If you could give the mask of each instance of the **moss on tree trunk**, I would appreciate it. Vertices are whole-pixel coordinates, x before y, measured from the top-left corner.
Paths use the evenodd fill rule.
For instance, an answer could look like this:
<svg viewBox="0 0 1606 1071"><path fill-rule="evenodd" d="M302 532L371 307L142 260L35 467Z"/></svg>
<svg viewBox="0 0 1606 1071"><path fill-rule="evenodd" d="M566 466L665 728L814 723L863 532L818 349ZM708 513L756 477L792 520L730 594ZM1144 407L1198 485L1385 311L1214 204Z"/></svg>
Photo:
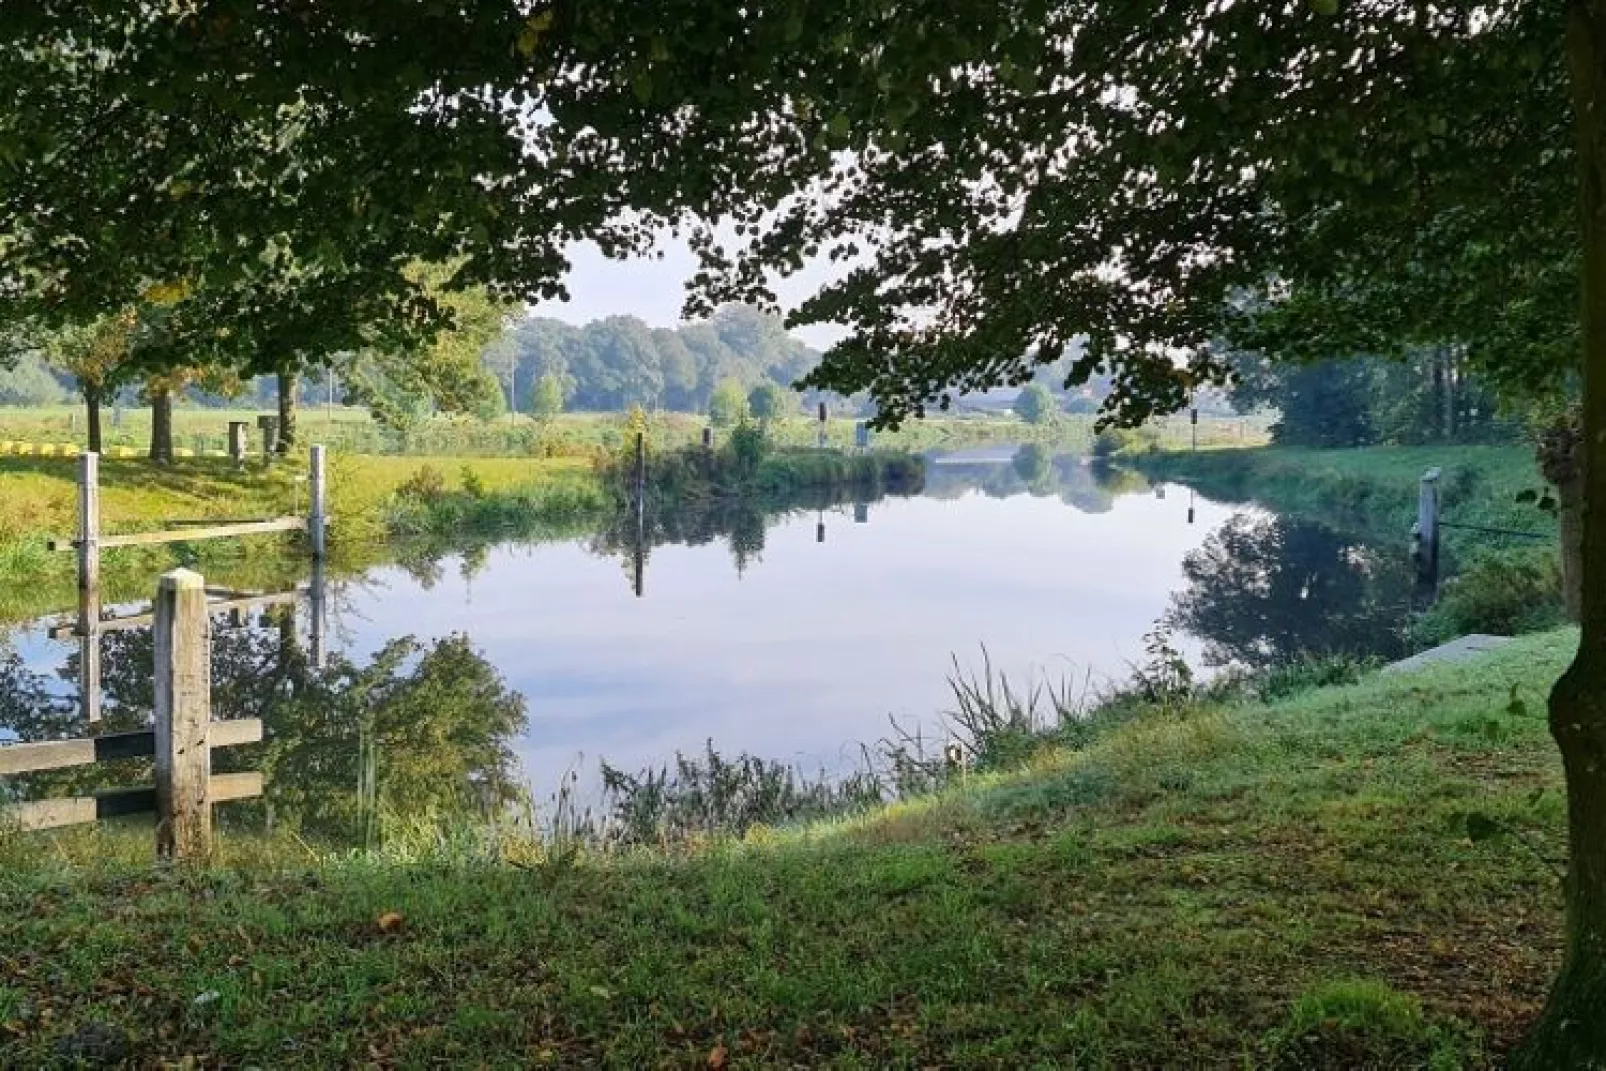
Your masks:
<svg viewBox="0 0 1606 1071"><path fill-rule="evenodd" d="M87 438L87 449L94 453L101 453L103 441L102 430L102 399L103 389L99 384L85 383L81 389L86 408Z"/></svg>
<svg viewBox="0 0 1606 1071"><path fill-rule="evenodd" d="M296 445L297 431L297 396L299 389L299 372L279 372L277 379L279 426L276 452L282 455L289 453Z"/></svg>
<svg viewBox="0 0 1606 1071"><path fill-rule="evenodd" d="M171 391L165 388L153 390L150 400L152 411L152 420L149 453L149 458L153 461L161 463L171 463L173 459L173 400Z"/></svg>

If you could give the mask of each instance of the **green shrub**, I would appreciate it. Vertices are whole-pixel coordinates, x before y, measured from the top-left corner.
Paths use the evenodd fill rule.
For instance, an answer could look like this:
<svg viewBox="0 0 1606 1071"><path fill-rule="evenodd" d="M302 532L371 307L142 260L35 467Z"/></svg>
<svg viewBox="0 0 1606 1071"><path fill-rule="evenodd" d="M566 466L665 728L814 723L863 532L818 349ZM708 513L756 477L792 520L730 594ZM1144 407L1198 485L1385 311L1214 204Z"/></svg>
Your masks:
<svg viewBox="0 0 1606 1071"><path fill-rule="evenodd" d="M397 488L396 495L401 498L427 503L438 501L445 494L445 481L440 471L433 466L427 464L422 466Z"/></svg>
<svg viewBox="0 0 1606 1071"><path fill-rule="evenodd" d="M1473 632L1508 636L1554 628L1566 619L1558 557L1552 550L1488 551L1475 556L1465 568L1444 584L1437 602L1413 627L1413 637L1424 644L1436 644Z"/></svg>
<svg viewBox="0 0 1606 1071"><path fill-rule="evenodd" d="M1274 666L1252 680L1252 687L1257 699L1269 703L1319 688L1351 684L1377 665L1376 661L1347 654L1335 654L1326 656L1306 655L1293 661Z"/></svg>
<svg viewBox="0 0 1606 1071"><path fill-rule="evenodd" d="M1131 428L1109 427L1097 432L1093 442L1092 453L1095 458L1107 458L1120 454L1152 453L1160 449L1160 439L1157 431L1149 427Z"/></svg>

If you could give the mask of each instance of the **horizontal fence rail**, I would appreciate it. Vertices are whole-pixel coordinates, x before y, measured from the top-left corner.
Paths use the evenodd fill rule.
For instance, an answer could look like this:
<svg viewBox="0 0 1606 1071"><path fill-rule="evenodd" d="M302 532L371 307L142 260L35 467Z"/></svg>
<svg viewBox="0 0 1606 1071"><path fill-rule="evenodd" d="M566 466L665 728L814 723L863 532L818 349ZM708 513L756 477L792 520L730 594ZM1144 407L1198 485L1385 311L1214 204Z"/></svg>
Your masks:
<svg viewBox="0 0 1606 1071"><path fill-rule="evenodd" d="M207 527L192 527L174 531L163 531L100 536L98 542L99 549L193 541L246 535L307 530L308 520L294 516ZM78 540L50 540L47 545L51 551L64 551L78 549Z"/></svg>
<svg viewBox="0 0 1606 1071"><path fill-rule="evenodd" d="M106 790L87 797L73 797L22 803L0 814L0 821L9 821L22 831L32 832L90 823L109 818L158 812L157 791L154 786ZM210 804L257 797L262 794L263 780L260 772L211 775L206 793Z"/></svg>
<svg viewBox="0 0 1606 1071"><path fill-rule="evenodd" d="M0 747L0 775L13 775L74 767L104 761L155 756L155 730L140 730L71 740L13 744ZM259 742L264 738L262 721L253 718L215 721L209 726L208 741L210 748L227 747Z"/></svg>

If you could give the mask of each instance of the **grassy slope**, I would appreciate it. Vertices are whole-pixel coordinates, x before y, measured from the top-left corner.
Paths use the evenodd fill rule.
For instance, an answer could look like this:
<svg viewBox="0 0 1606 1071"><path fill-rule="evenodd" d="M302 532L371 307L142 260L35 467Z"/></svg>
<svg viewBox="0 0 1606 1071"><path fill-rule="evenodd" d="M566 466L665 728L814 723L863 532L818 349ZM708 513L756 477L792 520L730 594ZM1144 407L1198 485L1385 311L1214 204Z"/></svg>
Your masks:
<svg viewBox="0 0 1606 1071"><path fill-rule="evenodd" d="M1515 503L1517 493L1542 486L1531 450L1522 446L1438 446L1432 447L1375 447L1327 450L1281 447L1157 454L1134 459L1136 464L1152 475L1186 482L1207 495L1230 500L1254 500L1285 512L1300 513L1404 541L1415 518L1420 476L1430 468L1441 468L1444 517L1450 521L1533 531L1554 531L1553 521L1533 507Z"/></svg>
<svg viewBox="0 0 1606 1071"><path fill-rule="evenodd" d="M339 861L308 871L256 861L189 875L150 869L147 833L87 832L56 840L56 851L0 840L0 1038L17 1064L33 1066L87 1021L126 1027L139 1064L193 1054L206 1063L261 1065L708 1066L772 1066L1343 1067L1478 1066L1510 1043L1535 1009L1558 952L1561 900L1552 872L1514 839L1466 840L1466 812L1492 813L1552 857L1563 851L1559 767L1539 719L1507 711L1513 691L1535 709L1574 641L1567 632L1529 637L1478 663L1315 693L1283 704L1132 724L1080 754L1048 754L1027 771L981 779L942 797L831 827L766 836L677 858L658 856L474 866L443 852L428 862ZM1341 1023L1374 1029L1393 1041L1358 1041ZM107 852L85 870L67 860Z"/></svg>

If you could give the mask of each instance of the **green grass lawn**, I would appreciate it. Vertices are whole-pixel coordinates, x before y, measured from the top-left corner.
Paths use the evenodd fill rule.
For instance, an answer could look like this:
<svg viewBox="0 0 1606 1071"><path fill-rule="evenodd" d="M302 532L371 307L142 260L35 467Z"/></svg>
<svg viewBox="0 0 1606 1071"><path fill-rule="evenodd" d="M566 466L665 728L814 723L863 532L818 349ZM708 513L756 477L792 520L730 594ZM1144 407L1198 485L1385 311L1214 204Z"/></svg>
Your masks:
<svg viewBox="0 0 1606 1071"><path fill-rule="evenodd" d="M1535 1013L1559 953L1562 899L1551 865L1564 851L1560 766L1540 718L1543 694L1576 642L1562 631L1528 637L1479 662L1319 691L1282 703L1141 717L1078 752L1056 751L933 797L845 822L657 853L599 856L469 849L466 837L368 856L316 859L300 846L233 841L215 866L187 872L151 866L148 828L0 840L0 1063L41 1067L100 1038L136 1066L191 1060L202 1066L1352 1068L1489 1067ZM1488 816L1509 833L1469 840L1470 814Z"/></svg>

